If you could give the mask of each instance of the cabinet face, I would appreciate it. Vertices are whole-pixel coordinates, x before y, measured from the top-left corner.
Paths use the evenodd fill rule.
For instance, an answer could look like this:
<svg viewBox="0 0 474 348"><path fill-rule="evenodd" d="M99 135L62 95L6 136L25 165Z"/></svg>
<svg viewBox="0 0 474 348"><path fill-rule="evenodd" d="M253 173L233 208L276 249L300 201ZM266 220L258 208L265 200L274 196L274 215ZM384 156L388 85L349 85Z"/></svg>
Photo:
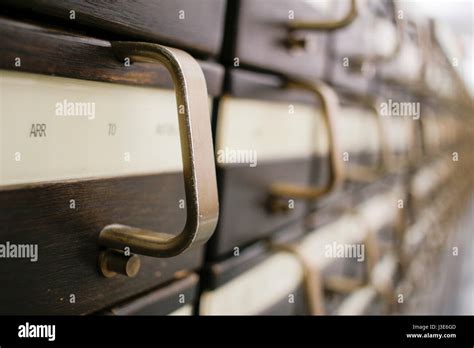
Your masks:
<svg viewBox="0 0 474 348"><path fill-rule="evenodd" d="M304 305L304 295L301 285L303 277L303 270L300 263L296 257L287 253L274 253L251 268L215 289L206 291L202 294L200 308L200 315L267 315L278 314L283 315L298 314L297 309ZM268 288L268 284L272 284L271 289Z"/></svg>
<svg viewBox="0 0 474 348"><path fill-rule="evenodd" d="M0 238L2 255L8 255L0 261L0 280L9 286L0 293L0 313L5 314L85 314L94 313L172 280L177 272L197 270L202 264L203 248L197 248L179 256L162 259L141 256L141 270L135 278L117 277L108 279L100 275L98 263L100 231L107 225L120 224L176 234L182 230L186 220L186 207L179 141L176 100L168 73L157 64L134 64L129 70L113 56L109 41L80 36L1 18L0 96L1 102L0 123ZM215 73L217 64L203 63L215 72L210 74L219 79ZM15 66L15 57L21 57L21 65ZM209 83L209 69L206 74Z"/></svg>
<svg viewBox="0 0 474 348"><path fill-rule="evenodd" d="M176 0L172 1L162 0L150 1L146 0L130 1L125 0L113 1L100 0L94 1L69 0L65 1L14 1L3 1L4 5L16 9L53 16L67 24L73 21L92 29L100 29L108 33L112 33L120 38L131 38L135 41L144 41L158 43L193 51L205 56L213 56L218 54L223 36L224 20L226 0Z"/></svg>
<svg viewBox="0 0 474 348"><path fill-rule="evenodd" d="M196 299L199 276L193 273L181 277L160 287L131 300L126 301L110 308L99 314L114 315L193 315L193 305Z"/></svg>
<svg viewBox="0 0 474 348"><path fill-rule="evenodd" d="M272 233L281 226L303 216L307 205L303 200L294 201L294 207L285 214L271 213L266 203L271 185L278 182L287 182L308 186L311 181L311 169L316 156L324 166L326 161L328 148L328 138L320 110L310 105L280 101L260 101L242 98L226 97L221 99L217 121L215 150L220 184L220 202L221 210L219 226L213 239L211 247L214 256L229 253L235 247L242 246Z"/></svg>
<svg viewBox="0 0 474 348"><path fill-rule="evenodd" d="M323 31L315 31L301 30L290 32L288 25L294 20L316 21L325 17L337 17L335 2L323 1L316 2L279 0L270 2L263 0L244 0L234 3L234 11L238 13L234 30L232 43L226 48L230 51L222 53L229 56L229 61L237 56L241 64L249 65L290 75L313 79L323 77L326 59L327 34Z"/></svg>

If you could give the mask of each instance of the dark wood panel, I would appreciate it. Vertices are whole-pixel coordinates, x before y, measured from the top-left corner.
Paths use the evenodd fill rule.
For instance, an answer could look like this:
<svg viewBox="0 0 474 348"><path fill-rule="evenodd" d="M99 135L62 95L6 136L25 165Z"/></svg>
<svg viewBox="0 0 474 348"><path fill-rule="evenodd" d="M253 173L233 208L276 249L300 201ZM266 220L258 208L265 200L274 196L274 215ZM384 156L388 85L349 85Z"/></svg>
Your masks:
<svg viewBox="0 0 474 348"><path fill-rule="evenodd" d="M277 0L241 0L229 3L228 20L234 20L234 27L228 28L225 46L224 57L228 65L233 65L235 57L238 57L242 66L251 66L292 76L304 77L310 80L322 77L325 66L327 36L324 32L306 31L301 30L291 34L301 47L290 47L290 33L288 29L289 17L289 10L294 11L295 18L310 20L321 19L321 14L316 7L303 1Z"/></svg>
<svg viewBox="0 0 474 348"><path fill-rule="evenodd" d="M126 67L114 57L109 41L96 39L74 34L53 28L41 26L33 23L18 22L4 17L0 17L0 69L28 72L97 81L155 87L172 88L172 80L165 68L158 64L139 63ZM222 67L215 63L201 61L200 63L205 75L209 94L218 96L221 92L224 72ZM17 58L21 58L21 66L17 67L15 63Z"/></svg>
<svg viewBox="0 0 474 348"><path fill-rule="evenodd" d="M209 258L216 258L231 252L234 247L245 245L270 235L286 225L301 218L306 213L307 203L303 200L295 200L295 208L285 213L276 213L270 212L267 205L269 188L272 183L281 182L309 185L311 181L310 172L313 163L311 158L295 158L286 160L261 163L253 169L247 166L228 166L218 168L218 174L220 201L220 217L217 229L210 242L209 249ZM320 159L319 166L323 167L328 165L327 159ZM317 174L321 184L326 182L328 178Z"/></svg>
<svg viewBox="0 0 474 348"><path fill-rule="evenodd" d="M398 183L403 182L406 174L401 173L384 176L373 182L362 182L346 181L340 189L328 197L315 202L310 207L310 212L305 218L305 224L308 231L312 231L317 228L325 224L336 220L341 213L346 212L356 207L356 205L384 192L389 188ZM361 164L364 162L356 162Z"/></svg>
<svg viewBox="0 0 474 348"><path fill-rule="evenodd" d="M177 279L168 284L145 294L141 294L135 298L113 307L99 314L112 315L167 315L186 305L192 306L197 296L197 285L200 278L195 274L191 274L179 279ZM184 303L180 302L182 295Z"/></svg>
<svg viewBox="0 0 474 348"><path fill-rule="evenodd" d="M392 9L390 1L371 0L359 5L359 13L352 23L348 26L335 31L330 34L328 38L328 62L324 77L332 84L342 89L361 94L372 94L377 92L375 84L376 65L373 59L378 55L377 50L382 45L378 42L374 42L374 39L378 33L374 25L374 19L379 18L383 18L388 22L393 15ZM389 40L388 36L383 39Z"/></svg>
<svg viewBox="0 0 474 348"><path fill-rule="evenodd" d="M238 257L234 256L233 255L222 260L214 261L207 264L203 271L203 288L213 290L225 284L269 257L269 252L268 243L264 241L260 241L240 249Z"/></svg>
<svg viewBox="0 0 474 348"><path fill-rule="evenodd" d="M106 224L117 223L177 234L185 224L185 209L179 209L179 200L184 198L184 189L182 173L167 174L47 184L16 190L0 190L0 241L18 244L38 244L38 262L21 259L0 259L0 279L3 286L0 295L0 314L84 314L99 310L172 279L177 271L197 269L202 259L202 249L196 249L182 255L167 259L159 259L141 256L142 264L141 270L135 278L117 277L108 280L98 273L97 260L99 251L98 234ZM76 209L69 209L69 199L76 200ZM76 298L75 304L68 303L70 294L74 294Z"/></svg>
<svg viewBox="0 0 474 348"><path fill-rule="evenodd" d="M203 289L210 290L215 290L225 285L239 276L250 270L266 260L272 255L268 241L261 241L250 245L240 250L239 256L231 256L223 260L211 263L205 268L203 278ZM300 284L293 292L295 303L289 303L287 295L261 312L257 315L302 315L307 314L307 304L303 284ZM279 243L284 243L284 235L290 234L293 236L298 233L301 238L302 228L301 224L290 224L290 226L279 231L281 238L277 239Z"/></svg>
<svg viewBox="0 0 474 348"><path fill-rule="evenodd" d="M120 34L140 40L165 44L181 48L194 50L207 55L216 55L220 49L223 33L225 5L225 0L132 0L67 0L63 1L47 0L2 0L1 5L54 16L63 20L66 25L71 23L70 14L71 9L75 11L75 17L74 22ZM184 18L180 20L180 11L184 11Z"/></svg>
<svg viewBox="0 0 474 348"><path fill-rule="evenodd" d="M271 74L254 72L242 69L232 68L227 71L229 81L226 92L235 97L262 100L284 101L308 104L313 104L319 108L320 103L311 92L300 89L285 88L288 79Z"/></svg>

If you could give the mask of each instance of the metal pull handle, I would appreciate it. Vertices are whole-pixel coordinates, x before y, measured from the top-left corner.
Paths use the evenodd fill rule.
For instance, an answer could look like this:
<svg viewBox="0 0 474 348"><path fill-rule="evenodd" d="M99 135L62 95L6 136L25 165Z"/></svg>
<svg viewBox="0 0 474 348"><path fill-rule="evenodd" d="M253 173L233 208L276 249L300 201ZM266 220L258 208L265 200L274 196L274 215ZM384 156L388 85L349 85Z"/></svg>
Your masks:
<svg viewBox="0 0 474 348"><path fill-rule="evenodd" d="M364 165L354 164L346 166L346 179L357 182L371 182L382 176L393 168L393 157L390 151L386 138L382 117L379 112L377 101L363 101L364 105L372 110L377 123L377 128L379 135L380 159L376 167L369 167Z"/></svg>
<svg viewBox="0 0 474 348"><path fill-rule="evenodd" d="M288 24L290 30L334 30L342 28L347 26L357 17L358 13L358 9L357 0L350 0L350 6L346 14L341 18L333 20L315 22L294 20Z"/></svg>
<svg viewBox="0 0 474 348"><path fill-rule="evenodd" d="M400 52L402 47L404 43L405 28L405 24L404 19L398 19L399 8L395 1L391 1L390 4L394 22L395 22L396 38L396 43L393 51L385 55L379 55L374 57L374 62L378 63L395 59Z"/></svg>
<svg viewBox="0 0 474 348"><path fill-rule="evenodd" d="M312 265L310 261L302 254L296 245L292 244L282 244L270 242L270 248L276 251L289 253L295 256L300 263L303 270L303 284L306 301L306 306L308 314L313 315L320 315L325 314L323 287L321 276L318 269Z"/></svg>
<svg viewBox="0 0 474 348"><path fill-rule="evenodd" d="M404 43L405 27L404 19L398 19L397 16L399 9L394 0L389 3L395 24L396 36L396 44L391 52L384 54L372 54L368 56L358 55L349 57L349 60L353 63L349 66L353 72L361 73L367 78L372 79L376 73L376 65L382 63L390 61L394 59L399 55Z"/></svg>
<svg viewBox="0 0 474 348"><path fill-rule="evenodd" d="M330 180L327 186L323 187L314 187L288 183L276 183L271 186L269 192L271 210L277 211L282 209L281 198L295 198L312 200L320 197L336 189L344 180L345 175L344 170L344 164L340 155L340 148L338 140L336 122L339 112L339 103L337 95L332 88L323 83L293 82L289 82L287 87L307 90L315 94L316 98L321 101L324 120L328 130L330 152L329 156L331 173Z"/></svg>
<svg viewBox="0 0 474 348"><path fill-rule="evenodd" d="M206 82L202 71L199 65L190 55L183 51L155 44L135 42L119 42L112 42L112 49L117 58L123 60L128 57L131 62L147 62L160 63L166 67L173 79L178 109L179 127L185 189L187 214L186 222L183 230L177 235L152 231L139 228L115 224L105 226L99 235L99 244L115 251L122 250L126 247L130 248L130 252L160 258L176 256L195 246L203 245L212 235L216 227L218 216L218 199L208 101ZM108 267L113 260L107 258L110 253L105 252L102 256L100 264L104 275L110 276L117 272L117 267ZM129 275L129 272L120 272Z"/></svg>

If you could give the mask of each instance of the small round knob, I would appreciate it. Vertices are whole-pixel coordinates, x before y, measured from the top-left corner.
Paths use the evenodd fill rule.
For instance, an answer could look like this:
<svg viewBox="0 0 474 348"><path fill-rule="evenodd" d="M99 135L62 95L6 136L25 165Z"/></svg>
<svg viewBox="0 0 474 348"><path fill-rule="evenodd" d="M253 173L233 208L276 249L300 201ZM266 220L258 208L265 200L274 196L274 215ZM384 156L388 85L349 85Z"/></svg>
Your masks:
<svg viewBox="0 0 474 348"><path fill-rule="evenodd" d="M99 254L99 265L101 273L106 277L109 278L116 276L118 274L124 275L128 277L134 277L139 272L141 263L138 255L133 255L126 256L122 251L111 249L103 251Z"/></svg>

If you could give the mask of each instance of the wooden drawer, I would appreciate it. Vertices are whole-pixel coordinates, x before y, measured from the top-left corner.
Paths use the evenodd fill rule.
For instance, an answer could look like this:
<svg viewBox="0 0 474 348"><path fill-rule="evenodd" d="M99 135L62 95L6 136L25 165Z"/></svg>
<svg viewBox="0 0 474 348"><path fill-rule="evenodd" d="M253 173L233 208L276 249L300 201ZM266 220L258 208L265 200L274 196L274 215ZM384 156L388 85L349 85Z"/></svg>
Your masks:
<svg viewBox="0 0 474 348"><path fill-rule="evenodd" d="M336 16L345 11L349 1L332 2L326 1L320 2L278 0L269 2L265 0L241 0L229 2L229 12L233 17L229 19L232 27L229 31L223 53L229 65L235 65L236 57L242 66L250 66L282 73L287 75L305 77L309 79L315 79L323 76L326 62L327 33L322 30L290 30L289 25L294 21L319 21Z"/></svg>
<svg viewBox="0 0 474 348"><path fill-rule="evenodd" d="M351 220L351 217L343 217L338 220L308 234L301 242L298 246L298 250L307 259L309 264L319 276L323 292L323 296L320 302L323 303L323 313L333 313L350 291L367 282L367 258L364 241L366 237L366 232L360 224L355 220ZM352 258L337 255L337 248L343 248L346 246L352 246L361 252L361 255L354 254Z"/></svg>
<svg viewBox="0 0 474 348"><path fill-rule="evenodd" d="M326 78L335 86L362 94L369 94L374 92L372 82L376 72L375 62L386 59L396 53L398 41L396 24L393 20L393 10L389 2L373 1L360 1L358 15L350 25L332 33L330 37L329 54L331 64L328 66Z"/></svg>
<svg viewBox="0 0 474 348"><path fill-rule="evenodd" d="M119 276L108 279L100 274L98 264L99 234L106 225L118 223L177 234L182 230L186 220L185 197L175 95L171 89L171 80L165 69L153 64L133 64L127 68L113 54L109 42L3 19L0 26L0 73L2 101L1 119L2 161L0 196L0 240L2 244L37 246L37 261L14 258L3 258L0 263L0 280L9 286L0 292L0 313L5 314L85 314L95 312L173 279L177 272L195 270L202 264L203 248L197 248L181 255L165 259L141 256L141 270L134 279ZM223 72L217 64L203 63L210 95L219 93ZM58 113L58 105L66 110L70 103L88 103L94 111L91 115ZM16 58L20 58L21 65L15 66Z"/></svg>
<svg viewBox="0 0 474 348"><path fill-rule="evenodd" d="M405 86L412 89L416 88L421 81L424 58L421 43L419 29L414 22L407 20L401 35L403 35L402 42L398 52L393 59L383 62L377 67L377 73L381 80L389 84L394 83Z"/></svg>
<svg viewBox="0 0 474 348"><path fill-rule="evenodd" d="M376 166L379 161L381 154L381 133L379 127L378 116L374 110L364 105L361 105L356 102L342 104L339 126L340 130L341 155L343 156L349 171L352 164L366 166Z"/></svg>
<svg viewBox="0 0 474 348"><path fill-rule="evenodd" d="M201 296L199 314L204 315L300 315L307 314L307 307L305 291L302 283L303 279L303 270L298 259L290 253L282 252L270 252L266 244L258 243L241 250L239 256L232 256L228 259L211 264L208 269L207 276L207 285ZM272 284L272 288L268 288L268 284Z"/></svg>
<svg viewBox="0 0 474 348"><path fill-rule="evenodd" d="M240 70L235 70L230 72L231 88L228 94L220 99L216 123L216 142L215 146L218 175L221 213L217 231L211 241L210 258L232 253L233 248L242 246L269 235L283 226L303 216L307 206L306 202L290 196L282 198L281 204L288 206L284 214L272 209L271 186L277 183L288 183L305 186L309 186L313 180L312 176L318 179L319 185L324 185L328 180L327 138L325 125L316 99L311 93L282 88L282 81L277 76L251 73ZM312 174L313 167L317 170Z"/></svg>
<svg viewBox="0 0 474 348"><path fill-rule="evenodd" d="M155 289L145 294L141 294L135 298L116 305L100 314L111 315L193 315L194 305L197 295L197 290L199 277L195 274L181 276L170 283L157 289Z"/></svg>
<svg viewBox="0 0 474 348"><path fill-rule="evenodd" d="M114 1L103 0L97 1L82 1L78 0L58 1L14 1L4 0L1 5L57 17L66 25L70 26L76 23L115 34L119 38L148 41L164 44L193 51L208 56L215 55L219 52L223 35L224 17L226 0L203 0L199 1L185 0L177 0L173 1L161 0L149 1L145 0L131 1L124 0Z"/></svg>

